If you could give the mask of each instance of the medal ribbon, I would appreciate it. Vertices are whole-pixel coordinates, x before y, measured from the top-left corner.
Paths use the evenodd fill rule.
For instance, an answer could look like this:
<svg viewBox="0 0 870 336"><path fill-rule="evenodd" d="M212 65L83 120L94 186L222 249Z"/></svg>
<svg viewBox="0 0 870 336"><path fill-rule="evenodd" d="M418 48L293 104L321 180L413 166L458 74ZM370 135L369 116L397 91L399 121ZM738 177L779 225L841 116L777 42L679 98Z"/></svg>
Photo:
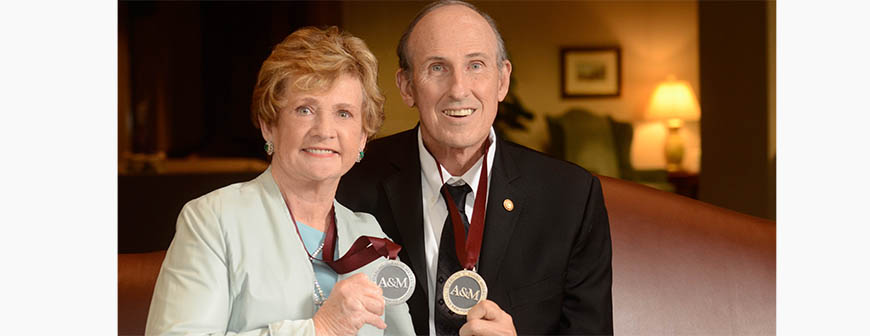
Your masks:
<svg viewBox="0 0 870 336"><path fill-rule="evenodd" d="M485 224L486 202L488 173L487 172L487 155L490 142L487 138L483 155L483 163L481 169L481 173L477 188L477 193L473 207L473 215L469 224L468 239L466 239L465 229L458 210L452 196L442 188L443 192L448 208L449 216L453 225L456 254L460 262L466 270L473 270L478 260L482 243L482 236ZM435 159L439 175L443 184L444 182L442 173L440 163Z"/></svg>
<svg viewBox="0 0 870 336"><path fill-rule="evenodd" d="M322 261L339 274L345 274L353 271L363 266L380 257L386 257L390 259L396 259L398 254L402 247L388 239L365 236L358 237L346 254L337 260L334 260L337 230L334 208L334 205L330 212L331 223L328 224L322 252L323 260L315 258L305 249L310 258ZM302 239L298 226L288 204L288 209L298 236Z"/></svg>

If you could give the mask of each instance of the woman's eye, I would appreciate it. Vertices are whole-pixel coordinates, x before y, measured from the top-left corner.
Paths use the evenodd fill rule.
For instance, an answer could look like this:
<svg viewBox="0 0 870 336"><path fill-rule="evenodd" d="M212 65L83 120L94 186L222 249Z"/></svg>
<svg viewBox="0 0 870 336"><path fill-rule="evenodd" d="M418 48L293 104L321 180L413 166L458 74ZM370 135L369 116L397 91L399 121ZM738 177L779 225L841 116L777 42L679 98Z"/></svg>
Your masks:
<svg viewBox="0 0 870 336"><path fill-rule="evenodd" d="M306 106L302 106L302 107L297 108L297 113L301 114L302 115L308 115L313 114L313 110L310 108Z"/></svg>
<svg viewBox="0 0 870 336"><path fill-rule="evenodd" d="M339 111L338 114L340 118L347 119L351 118L351 113L347 111Z"/></svg>

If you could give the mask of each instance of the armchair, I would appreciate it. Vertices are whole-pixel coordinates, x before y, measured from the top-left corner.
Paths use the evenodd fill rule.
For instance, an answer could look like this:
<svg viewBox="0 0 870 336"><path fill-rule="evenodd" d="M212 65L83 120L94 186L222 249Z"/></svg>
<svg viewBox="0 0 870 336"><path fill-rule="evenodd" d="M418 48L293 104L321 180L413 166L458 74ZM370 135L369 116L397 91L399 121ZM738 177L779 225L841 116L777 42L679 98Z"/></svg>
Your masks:
<svg viewBox="0 0 870 336"><path fill-rule="evenodd" d="M631 145L633 138L633 124L616 121L609 116L599 116L582 109L573 109L558 117L547 117L551 140L550 154L554 156L579 165L594 173L611 177L624 179L647 185L664 191L673 191L673 186L668 183L668 174L666 170L635 170L631 164L630 157Z"/></svg>

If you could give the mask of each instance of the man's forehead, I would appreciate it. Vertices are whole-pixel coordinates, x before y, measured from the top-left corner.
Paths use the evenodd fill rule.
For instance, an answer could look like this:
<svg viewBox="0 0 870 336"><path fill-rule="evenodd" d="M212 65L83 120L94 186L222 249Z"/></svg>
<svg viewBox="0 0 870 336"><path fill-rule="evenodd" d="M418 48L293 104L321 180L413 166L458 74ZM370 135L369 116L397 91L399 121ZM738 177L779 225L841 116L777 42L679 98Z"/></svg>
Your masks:
<svg viewBox="0 0 870 336"><path fill-rule="evenodd" d="M470 52L460 56L466 59L486 59L494 57L491 53L485 52ZM425 61L449 61L449 58L436 52L431 52L431 55L422 55Z"/></svg>
<svg viewBox="0 0 870 336"><path fill-rule="evenodd" d="M449 5L434 10L426 15L416 24L409 37L409 51L422 60L426 60L434 58L456 57L457 55L464 58L485 57L493 57L497 52L497 44L495 34L485 19L472 9L459 5Z"/></svg>

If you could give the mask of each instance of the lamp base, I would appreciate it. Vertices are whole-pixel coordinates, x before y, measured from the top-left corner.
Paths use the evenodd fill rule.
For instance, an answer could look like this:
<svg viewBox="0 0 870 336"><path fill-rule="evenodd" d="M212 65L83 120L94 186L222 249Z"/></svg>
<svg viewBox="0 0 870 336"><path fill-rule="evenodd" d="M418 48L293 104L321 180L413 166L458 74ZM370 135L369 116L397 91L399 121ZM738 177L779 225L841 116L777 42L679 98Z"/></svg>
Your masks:
<svg viewBox="0 0 870 336"><path fill-rule="evenodd" d="M685 150L682 138L680 137L679 132L682 122L668 122L668 135L666 138L665 148L666 166L667 172L673 172L682 171L682 163Z"/></svg>

